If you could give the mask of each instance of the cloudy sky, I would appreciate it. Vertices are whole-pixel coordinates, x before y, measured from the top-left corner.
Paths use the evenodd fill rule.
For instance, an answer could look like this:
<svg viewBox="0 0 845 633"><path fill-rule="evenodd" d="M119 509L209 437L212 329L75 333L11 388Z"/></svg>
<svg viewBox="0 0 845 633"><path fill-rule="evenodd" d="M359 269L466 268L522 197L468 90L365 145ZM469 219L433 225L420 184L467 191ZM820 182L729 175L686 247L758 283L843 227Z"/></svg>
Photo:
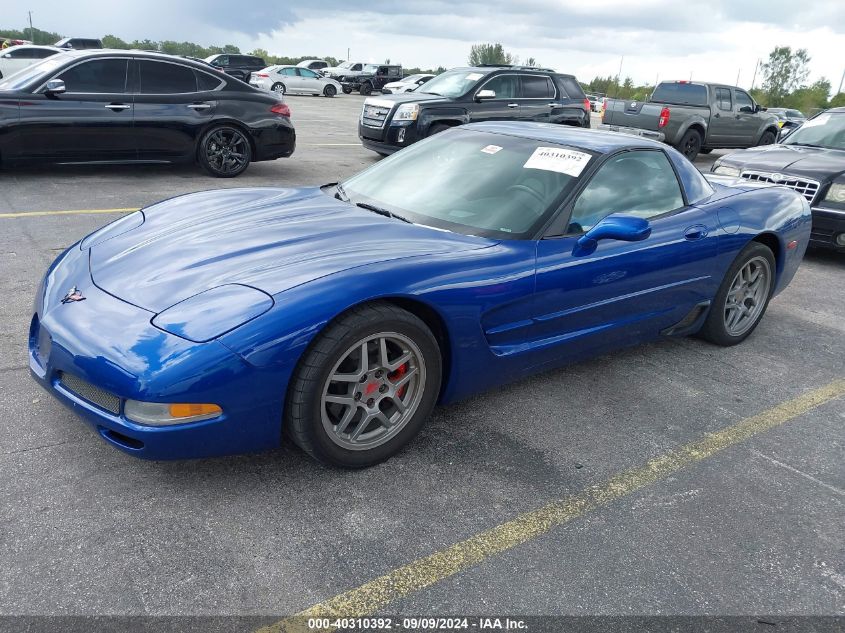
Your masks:
<svg viewBox="0 0 845 633"><path fill-rule="evenodd" d="M750 87L757 59L766 57L776 44L808 49L811 59L811 81L824 75L837 89L845 67L845 12L841 0L633 0L492 0L480 1L414 0L408 3L391 0L310 0L146 0L142 2L26 0L3 12L2 26L22 29L26 24L28 8L33 10L33 24L41 29L77 36L99 36L110 33L127 40L138 39L193 41L204 45L234 43L246 51L259 47L277 55L328 55L346 59L348 48L356 61L382 61L387 58L410 67L451 67L465 64L472 43L499 42L522 59L533 57L546 66L573 73L585 83L596 75L616 75L623 55L622 75L644 84L659 79L695 79L734 83L739 72L739 85Z"/></svg>

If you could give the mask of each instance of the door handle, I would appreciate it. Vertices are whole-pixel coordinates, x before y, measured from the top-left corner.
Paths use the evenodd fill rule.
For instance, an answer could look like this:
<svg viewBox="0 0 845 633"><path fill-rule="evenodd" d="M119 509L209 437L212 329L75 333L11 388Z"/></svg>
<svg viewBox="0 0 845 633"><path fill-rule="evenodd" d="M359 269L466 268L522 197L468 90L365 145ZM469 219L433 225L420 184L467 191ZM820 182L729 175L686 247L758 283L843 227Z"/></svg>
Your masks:
<svg viewBox="0 0 845 633"><path fill-rule="evenodd" d="M720 115L721 114L717 113L713 116L716 118L720 118Z"/></svg>
<svg viewBox="0 0 845 633"><path fill-rule="evenodd" d="M508 102L507 107L511 108L515 108L519 107L519 104L517 103L509 103Z"/></svg>
<svg viewBox="0 0 845 633"><path fill-rule="evenodd" d="M208 109L212 107L210 104L204 103L192 103L194 104L189 104L185 107L195 110L204 110Z"/></svg>
<svg viewBox="0 0 845 633"><path fill-rule="evenodd" d="M708 228L704 225L694 225L687 228L684 232L684 238L689 241L693 241L701 239L707 236L708 232Z"/></svg>
<svg viewBox="0 0 845 633"><path fill-rule="evenodd" d="M111 110L115 112L126 110L131 108L131 105L127 104L115 103L107 104L104 107Z"/></svg>

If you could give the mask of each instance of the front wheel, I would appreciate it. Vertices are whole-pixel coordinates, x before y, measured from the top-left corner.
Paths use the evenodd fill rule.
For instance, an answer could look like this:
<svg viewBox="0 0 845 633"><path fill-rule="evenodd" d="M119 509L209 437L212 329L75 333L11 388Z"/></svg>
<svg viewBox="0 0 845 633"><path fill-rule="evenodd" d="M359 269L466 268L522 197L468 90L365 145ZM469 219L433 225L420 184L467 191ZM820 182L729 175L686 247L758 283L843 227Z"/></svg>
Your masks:
<svg viewBox="0 0 845 633"><path fill-rule="evenodd" d="M327 84L324 89L322 94L326 97L334 97L337 93L336 87L330 84Z"/></svg>
<svg viewBox="0 0 845 633"><path fill-rule="evenodd" d="M757 326L764 315L770 299L774 285L775 260L772 251L766 246L758 242L751 242L739 254L725 276L711 305L710 312L699 334L703 338L713 343L724 346L736 345L748 337Z"/></svg>
<svg viewBox="0 0 845 633"><path fill-rule="evenodd" d="M775 143L776 139L775 134L770 130L766 130L762 135L758 144L758 146L770 145Z"/></svg>
<svg viewBox="0 0 845 633"><path fill-rule="evenodd" d="M285 428L288 435L300 448L324 463L349 468L367 467L388 459L411 441L428 419L439 395L441 376L441 358L437 341L424 323L411 313L386 303L376 303L354 309L338 318L321 333L300 362L290 383L287 397Z"/></svg>
<svg viewBox="0 0 845 633"><path fill-rule="evenodd" d="M217 177L234 177L243 172L248 166L251 160L251 147L248 139L241 130L232 126L218 126L210 130L202 137L198 149L198 159L201 165L211 174Z"/></svg>
<svg viewBox="0 0 845 633"><path fill-rule="evenodd" d="M347 87L343 87L342 90L344 94L350 94L352 93L352 89Z"/></svg>
<svg viewBox="0 0 845 633"><path fill-rule="evenodd" d="M359 90L360 94L366 96L371 94L372 90L372 85L368 83L365 83L360 86Z"/></svg>
<svg viewBox="0 0 845 633"><path fill-rule="evenodd" d="M693 161L697 156L700 151L702 144L702 138L700 133L695 130L688 130L684 135L679 143L678 142L677 148L688 160Z"/></svg>

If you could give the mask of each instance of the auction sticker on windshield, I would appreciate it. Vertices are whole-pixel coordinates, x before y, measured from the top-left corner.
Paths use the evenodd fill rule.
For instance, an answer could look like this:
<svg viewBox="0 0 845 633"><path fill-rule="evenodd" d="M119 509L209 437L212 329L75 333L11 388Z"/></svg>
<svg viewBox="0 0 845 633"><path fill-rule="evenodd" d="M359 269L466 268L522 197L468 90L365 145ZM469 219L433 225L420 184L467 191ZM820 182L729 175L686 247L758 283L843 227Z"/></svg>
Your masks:
<svg viewBox="0 0 845 633"><path fill-rule="evenodd" d="M525 168L553 171L576 177L581 174L591 157L589 154L574 150L552 147L538 147L523 166Z"/></svg>
<svg viewBox="0 0 845 633"><path fill-rule="evenodd" d="M502 148L501 146L493 145L487 145L487 146L481 149L481 152L489 154L494 154L500 151Z"/></svg>

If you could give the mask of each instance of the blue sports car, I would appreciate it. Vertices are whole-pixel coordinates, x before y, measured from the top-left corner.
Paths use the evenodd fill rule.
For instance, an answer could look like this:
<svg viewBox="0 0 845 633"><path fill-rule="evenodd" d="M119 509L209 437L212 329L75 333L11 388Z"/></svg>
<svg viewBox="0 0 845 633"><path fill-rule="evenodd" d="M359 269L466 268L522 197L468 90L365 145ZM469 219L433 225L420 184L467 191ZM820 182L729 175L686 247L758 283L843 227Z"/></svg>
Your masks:
<svg viewBox="0 0 845 633"><path fill-rule="evenodd" d="M719 345L738 344L756 328L771 297L785 288L796 272L809 241L811 217L807 201L787 188L716 177L706 180L681 154L663 144L635 137L543 124L491 122L453 128L403 150L342 183L298 189L254 188L202 192L169 199L117 220L70 247L50 267L38 291L29 339L31 371L44 388L87 420L106 441L130 454L151 459L195 458L278 447L285 435L318 460L345 467L365 467L394 455L416 435L437 403L449 402L538 371L660 337L694 334Z"/></svg>

